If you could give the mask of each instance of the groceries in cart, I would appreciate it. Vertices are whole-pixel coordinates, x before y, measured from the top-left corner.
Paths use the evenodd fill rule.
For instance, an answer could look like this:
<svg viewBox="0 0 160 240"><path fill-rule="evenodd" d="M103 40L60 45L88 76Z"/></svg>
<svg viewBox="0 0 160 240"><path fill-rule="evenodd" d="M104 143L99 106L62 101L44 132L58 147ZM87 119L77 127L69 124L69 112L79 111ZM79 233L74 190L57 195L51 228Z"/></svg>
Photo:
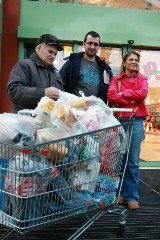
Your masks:
<svg viewBox="0 0 160 240"><path fill-rule="evenodd" d="M96 181L98 178L100 168L99 157L99 143L92 137L86 137L88 138L83 137L81 140L82 145L79 154L79 161L73 166L72 171L70 171L69 177L69 181L71 185L80 190L84 190L90 192L88 193L93 193L95 189L96 185Z"/></svg>
<svg viewBox="0 0 160 240"><path fill-rule="evenodd" d="M2 113L4 114L0 114L0 143L13 144L24 146L28 146L32 144L35 141L36 137L36 126L33 118L29 116L24 116L16 114L8 113Z"/></svg>
<svg viewBox="0 0 160 240"><path fill-rule="evenodd" d="M69 136L69 135L66 130L65 130L62 128L57 128L49 127L51 128L47 128L37 129L37 134L36 143L40 143L51 142L56 140L65 138Z"/></svg>
<svg viewBox="0 0 160 240"><path fill-rule="evenodd" d="M125 150L126 134L123 128L119 122L114 116L111 109L100 99L93 96L87 97L78 97L68 93L61 92L60 97L57 101L45 97L41 99L36 109L32 110L26 109L22 110L17 114L0 114L1 123L0 130L0 159L2 162L0 165L0 172L3 176L0 192L1 208L5 221L17 228L24 229L34 227L45 222L55 221L58 216L68 216L92 210L103 205L107 206L115 203L119 179L119 174Z"/></svg>
<svg viewBox="0 0 160 240"><path fill-rule="evenodd" d="M45 204L47 198L45 194L49 178L50 169L47 161L46 160L46 156L47 152L43 149L39 153L36 149L16 149L16 151L12 158L10 159L7 174L6 172L5 189L4 202L3 211L8 215L13 218L12 223L20 227L27 227L36 223L37 221L33 221L33 219L39 218L43 216L43 211Z"/></svg>
<svg viewBox="0 0 160 240"><path fill-rule="evenodd" d="M52 123L55 124L55 120L62 127L67 128L67 130L76 133L81 133L89 131L92 131L116 125L119 125L119 121L113 116L113 113L111 109L100 99L94 96L86 97L85 96L81 97L73 96L75 95L67 93L61 92L62 97L57 100L54 107L52 114Z"/></svg>
<svg viewBox="0 0 160 240"><path fill-rule="evenodd" d="M81 122L74 113L72 109L68 103L62 99L58 99L55 104L53 111L51 115L51 121L54 126L65 129L68 132L73 135L74 134L78 134L82 133L87 132L87 130L83 124Z"/></svg>
<svg viewBox="0 0 160 240"><path fill-rule="evenodd" d="M35 116L35 122L36 126L38 129L49 128L53 127L50 119L51 117L51 112L53 111L55 102L54 100L49 98L45 96L46 97L41 98L41 99L36 108L37 109L34 109L32 114L36 115Z"/></svg>
<svg viewBox="0 0 160 240"><path fill-rule="evenodd" d="M25 109L20 111L16 114L8 113L0 114L1 125L0 126L0 142L3 143L16 144L24 146L28 146L40 143L44 143L46 141L61 139L62 137L66 137L97 130L104 128L115 126L120 124L118 120L114 116L112 110L100 99L94 96L86 97L78 97L71 94L62 92L61 94L62 96L56 101L53 100L47 97L43 97L40 101L37 107L33 110L29 110Z"/></svg>

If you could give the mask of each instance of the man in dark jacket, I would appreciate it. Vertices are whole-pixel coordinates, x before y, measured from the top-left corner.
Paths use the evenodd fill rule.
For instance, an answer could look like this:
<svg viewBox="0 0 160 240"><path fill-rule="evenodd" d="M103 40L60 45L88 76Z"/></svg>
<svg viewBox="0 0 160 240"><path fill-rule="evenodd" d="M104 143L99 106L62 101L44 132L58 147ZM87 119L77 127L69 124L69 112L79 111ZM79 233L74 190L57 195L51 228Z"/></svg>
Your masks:
<svg viewBox="0 0 160 240"><path fill-rule="evenodd" d="M58 39L54 36L50 34L44 34L39 37L35 50L29 59L25 59L17 63L13 68L11 72L7 86L7 92L9 97L13 104L12 111L14 113L16 113L20 110L25 109L34 109L42 97L46 96L53 99L57 99L59 96L59 89L63 91L63 82L60 75L54 67L53 64L57 54L57 51L63 50L62 46L59 45Z"/></svg>
<svg viewBox="0 0 160 240"><path fill-rule="evenodd" d="M106 97L109 84L112 76L113 76L111 68L102 60L96 55L100 47L100 38L99 34L93 31L91 31L86 34L83 44L85 52L76 53L72 53L68 58L68 59L62 67L59 73L61 76L64 83L64 90L75 95L80 96L80 91L84 93L85 96L93 95L100 98L106 103Z"/></svg>

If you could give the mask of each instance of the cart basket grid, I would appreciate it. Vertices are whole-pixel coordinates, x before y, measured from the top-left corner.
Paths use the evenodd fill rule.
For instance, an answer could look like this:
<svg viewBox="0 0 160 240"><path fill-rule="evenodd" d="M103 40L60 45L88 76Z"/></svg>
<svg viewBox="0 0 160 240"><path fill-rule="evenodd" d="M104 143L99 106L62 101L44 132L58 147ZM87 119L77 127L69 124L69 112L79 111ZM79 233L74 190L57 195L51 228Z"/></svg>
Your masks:
<svg viewBox="0 0 160 240"><path fill-rule="evenodd" d="M21 233L23 233L69 219L79 215L94 211L100 211L107 210L113 206L117 205L117 201L120 179L124 173L122 169L124 158L127 154L129 147L132 125L132 119L123 119L121 125L111 127L54 141L32 146L27 148L4 144L0 144L0 171L1 175L0 188L0 223ZM127 161L127 156L124 160Z"/></svg>

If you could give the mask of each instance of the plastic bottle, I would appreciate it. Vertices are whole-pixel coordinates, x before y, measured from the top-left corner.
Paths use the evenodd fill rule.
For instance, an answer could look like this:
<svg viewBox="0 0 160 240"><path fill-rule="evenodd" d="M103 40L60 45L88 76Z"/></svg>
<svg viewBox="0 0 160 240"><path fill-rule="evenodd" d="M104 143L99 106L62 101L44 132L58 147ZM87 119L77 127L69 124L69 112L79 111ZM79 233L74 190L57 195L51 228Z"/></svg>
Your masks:
<svg viewBox="0 0 160 240"><path fill-rule="evenodd" d="M47 157L48 153L48 149L41 149L40 153L41 159L41 161L39 167L41 166L41 170L39 171L38 172L40 176L40 181L43 186L44 186L46 192L46 188L50 179L51 168L48 161Z"/></svg>
<svg viewBox="0 0 160 240"><path fill-rule="evenodd" d="M9 165L9 169L12 170L11 175L11 193L12 193L19 196L32 196L42 191L42 187L38 181L38 178L36 174L35 175L35 170L36 170L34 165L35 165L33 161L30 157L30 150L28 149L21 149L23 150L19 150L13 159L12 158Z"/></svg>
<svg viewBox="0 0 160 240"><path fill-rule="evenodd" d="M48 155L48 150L46 149L41 149L40 153L42 157L42 163L46 163L47 153Z"/></svg>

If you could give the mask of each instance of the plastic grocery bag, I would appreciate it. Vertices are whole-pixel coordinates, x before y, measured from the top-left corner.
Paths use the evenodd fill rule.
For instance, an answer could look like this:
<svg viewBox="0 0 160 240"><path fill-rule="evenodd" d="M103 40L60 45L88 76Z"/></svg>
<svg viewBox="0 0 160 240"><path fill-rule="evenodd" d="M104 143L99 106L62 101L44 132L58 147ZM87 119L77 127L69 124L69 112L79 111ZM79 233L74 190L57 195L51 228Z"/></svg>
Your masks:
<svg viewBox="0 0 160 240"><path fill-rule="evenodd" d="M59 127L64 129L72 134L75 134L87 132L87 130L79 120L73 112L69 104L62 99L58 99L55 103L55 105L53 111L51 115L51 121L53 126Z"/></svg>
<svg viewBox="0 0 160 240"><path fill-rule="evenodd" d="M88 108L90 106L101 105L105 104L101 99L96 97L92 95L88 97L84 96L83 92L80 91L81 97L76 96L76 95L65 92L60 92L60 98L64 100L69 104L71 108L79 109L83 109L84 110Z"/></svg>
<svg viewBox="0 0 160 240"><path fill-rule="evenodd" d="M55 102L54 100L45 96L44 98L43 96L37 106L33 111L36 117L35 118L35 123L37 128L39 129L52 127L51 118L51 112L52 112L54 108Z"/></svg>
<svg viewBox="0 0 160 240"><path fill-rule="evenodd" d="M81 151L80 151L78 160L79 160L75 165L70 174L69 179L70 184L74 186L75 189L89 191L90 193L94 192L97 182L99 174L100 167L99 158L99 143L91 137L87 136L89 137L84 137L81 144L82 144Z"/></svg>
<svg viewBox="0 0 160 240"><path fill-rule="evenodd" d="M43 158L36 149L32 150L25 149L21 150L17 150L17 153L10 159L7 173L5 183L5 195L4 212L13 218L12 220L14 224L20 227L24 227L31 226L39 222L39 218L43 217L43 211L46 203L48 199L46 194L39 195L41 193L45 193L47 189L47 185L50 177L50 167L48 164L47 159Z"/></svg>
<svg viewBox="0 0 160 240"><path fill-rule="evenodd" d="M61 91L59 91L60 98L63 99L68 102L74 100L72 101L79 99L79 97L73 94L67 92Z"/></svg>
<svg viewBox="0 0 160 240"><path fill-rule="evenodd" d="M119 121L112 115L114 114L110 112L106 113L100 106L90 106L86 111L84 115L80 116L79 119L83 125L87 128L88 131L92 131L101 129L118 125L120 125Z"/></svg>
<svg viewBox="0 0 160 240"><path fill-rule="evenodd" d="M96 190L95 189L97 182L99 174L100 164L100 163L96 162L98 163L91 163L88 170L88 167L84 168L86 169L79 169L72 171L72 173L70 175L70 180L72 180L73 185L75 189L88 191L88 192L92 193Z"/></svg>
<svg viewBox="0 0 160 240"><path fill-rule="evenodd" d="M61 139L68 137L68 133L67 131L63 129L58 127L57 128L51 127L53 128L49 128L37 129L37 137L36 144L42 143L49 142Z"/></svg>
<svg viewBox="0 0 160 240"><path fill-rule="evenodd" d="M9 113L3 113L5 114L0 114L0 143L7 144L13 144L17 145L28 146L33 144L36 138L36 128L35 123L33 118L29 116L25 116L17 114Z"/></svg>

